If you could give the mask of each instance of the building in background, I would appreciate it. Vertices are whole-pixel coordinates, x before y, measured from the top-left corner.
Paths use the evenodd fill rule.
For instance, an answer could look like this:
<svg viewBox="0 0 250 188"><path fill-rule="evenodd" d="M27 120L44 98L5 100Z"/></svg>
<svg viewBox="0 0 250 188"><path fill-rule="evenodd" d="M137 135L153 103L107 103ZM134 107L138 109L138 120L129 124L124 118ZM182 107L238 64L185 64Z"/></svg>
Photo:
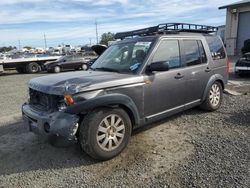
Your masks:
<svg viewBox="0 0 250 188"><path fill-rule="evenodd" d="M221 9L227 9L226 14L226 21L225 36L224 43L225 43L228 55L237 55L241 54L241 50L244 45L244 41L250 39L250 0L244 0L238 2L220 7L218 8Z"/></svg>
<svg viewBox="0 0 250 188"><path fill-rule="evenodd" d="M216 33L219 37L220 36L224 44L225 42L225 25L220 25L222 26L218 26L218 29Z"/></svg>

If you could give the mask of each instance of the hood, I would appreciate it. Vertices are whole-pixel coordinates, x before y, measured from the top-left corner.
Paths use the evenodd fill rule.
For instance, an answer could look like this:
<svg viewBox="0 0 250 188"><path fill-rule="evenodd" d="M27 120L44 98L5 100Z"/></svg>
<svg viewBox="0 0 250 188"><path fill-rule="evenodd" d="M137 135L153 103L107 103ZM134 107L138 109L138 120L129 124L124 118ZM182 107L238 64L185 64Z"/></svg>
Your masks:
<svg viewBox="0 0 250 188"><path fill-rule="evenodd" d="M96 52L97 55L98 53L99 57L107 48L107 46L105 45L98 44L96 45L91 46L91 49Z"/></svg>
<svg viewBox="0 0 250 188"><path fill-rule="evenodd" d="M73 94L81 92L108 88L112 87L121 86L143 82L143 76L134 75L122 74L110 72L92 71L78 71L76 72L61 73L54 75L44 76L31 79L29 83L29 88L45 93L49 94L58 95Z"/></svg>

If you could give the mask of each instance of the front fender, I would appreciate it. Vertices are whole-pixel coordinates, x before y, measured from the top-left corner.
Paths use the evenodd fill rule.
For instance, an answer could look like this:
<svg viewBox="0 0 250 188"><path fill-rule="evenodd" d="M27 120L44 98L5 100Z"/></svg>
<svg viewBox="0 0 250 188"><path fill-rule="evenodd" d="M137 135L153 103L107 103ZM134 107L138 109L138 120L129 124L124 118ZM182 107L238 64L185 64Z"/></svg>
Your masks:
<svg viewBox="0 0 250 188"><path fill-rule="evenodd" d="M109 107L115 105L122 105L129 109L132 113L134 117L135 124L139 124L140 120L138 110L135 104L131 98L125 95L121 94L106 94L108 95L99 96L94 98L79 102L73 105L68 107L65 112L66 113L74 114L87 113L87 112L99 107L105 107L105 106Z"/></svg>

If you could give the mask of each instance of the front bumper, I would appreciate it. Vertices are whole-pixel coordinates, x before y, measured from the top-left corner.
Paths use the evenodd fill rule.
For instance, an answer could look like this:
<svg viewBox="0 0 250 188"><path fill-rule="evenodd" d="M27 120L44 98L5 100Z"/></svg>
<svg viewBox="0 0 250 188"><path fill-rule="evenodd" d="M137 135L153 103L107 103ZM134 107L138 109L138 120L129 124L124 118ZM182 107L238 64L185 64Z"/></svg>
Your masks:
<svg viewBox="0 0 250 188"><path fill-rule="evenodd" d="M75 134L78 127L79 116L75 115L57 111L52 113L39 111L33 108L28 104L24 104L23 106L22 104L22 112L24 123L24 125L28 130L40 135L48 136L51 135L56 135L60 136L65 137L70 140L75 139Z"/></svg>

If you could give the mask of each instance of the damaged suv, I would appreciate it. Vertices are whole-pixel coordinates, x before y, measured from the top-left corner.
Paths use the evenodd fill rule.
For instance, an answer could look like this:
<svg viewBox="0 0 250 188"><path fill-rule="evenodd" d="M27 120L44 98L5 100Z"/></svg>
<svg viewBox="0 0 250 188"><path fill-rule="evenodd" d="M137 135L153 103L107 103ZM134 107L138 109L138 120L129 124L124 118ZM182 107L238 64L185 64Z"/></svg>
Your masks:
<svg viewBox="0 0 250 188"><path fill-rule="evenodd" d="M119 154L127 146L131 133L134 129L196 106L210 111L217 110L221 105L224 86L227 82L228 71L226 54L221 40L217 37L210 34L214 32L217 28L209 26L173 23L175 24L164 24L144 29L116 34L116 38L123 39L108 47L91 67L89 71L63 73L31 79L29 85L29 101L22 105L22 111L25 125L30 131L44 135L56 135L78 140L83 150L92 157L101 160L107 160Z"/></svg>

